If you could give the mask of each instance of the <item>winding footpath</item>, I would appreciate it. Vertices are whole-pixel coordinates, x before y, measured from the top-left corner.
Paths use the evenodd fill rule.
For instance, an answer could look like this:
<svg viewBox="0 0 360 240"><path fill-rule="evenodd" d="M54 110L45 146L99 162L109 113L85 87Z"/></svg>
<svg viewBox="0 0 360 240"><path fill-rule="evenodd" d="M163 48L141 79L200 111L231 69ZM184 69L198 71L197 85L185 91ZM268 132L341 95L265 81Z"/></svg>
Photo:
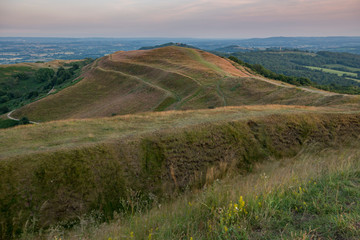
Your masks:
<svg viewBox="0 0 360 240"><path fill-rule="evenodd" d="M13 110L7 114L7 117L12 120L16 121L20 121L21 120L11 117L11 114L16 110ZM30 121L29 122L29 123L34 124L40 124L38 122Z"/></svg>

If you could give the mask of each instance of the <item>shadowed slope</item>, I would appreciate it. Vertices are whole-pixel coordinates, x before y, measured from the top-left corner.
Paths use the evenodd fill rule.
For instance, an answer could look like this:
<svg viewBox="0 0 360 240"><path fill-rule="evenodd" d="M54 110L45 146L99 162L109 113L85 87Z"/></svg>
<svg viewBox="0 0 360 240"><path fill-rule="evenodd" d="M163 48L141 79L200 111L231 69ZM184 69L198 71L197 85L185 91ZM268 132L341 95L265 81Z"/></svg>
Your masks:
<svg viewBox="0 0 360 240"><path fill-rule="evenodd" d="M85 118L111 116L117 114L126 114L138 112L184 109L198 109L234 105L270 104L313 105L331 105L346 102L352 97L320 91L300 88L270 80L253 74L246 69L228 60L200 50L177 47L166 47L150 50L141 50L125 52L118 52L102 58L94 62L83 75L84 79L80 82L56 94L47 97L15 111L12 116L19 118L27 115L31 120L42 121L75 118Z"/></svg>

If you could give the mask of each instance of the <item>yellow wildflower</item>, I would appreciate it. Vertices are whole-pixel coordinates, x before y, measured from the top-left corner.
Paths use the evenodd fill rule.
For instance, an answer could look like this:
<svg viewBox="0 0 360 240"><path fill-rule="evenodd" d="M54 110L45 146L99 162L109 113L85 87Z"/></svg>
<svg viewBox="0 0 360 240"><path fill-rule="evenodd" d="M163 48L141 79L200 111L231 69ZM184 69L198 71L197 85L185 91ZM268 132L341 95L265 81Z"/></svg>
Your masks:
<svg viewBox="0 0 360 240"><path fill-rule="evenodd" d="M234 205L234 209L238 210L238 204L235 203Z"/></svg>
<svg viewBox="0 0 360 240"><path fill-rule="evenodd" d="M240 196L239 203L239 208L242 209L245 205L245 201L244 201L242 196Z"/></svg>
<svg viewBox="0 0 360 240"><path fill-rule="evenodd" d="M151 228L149 232L148 239L149 240L153 239L152 238L153 229Z"/></svg>

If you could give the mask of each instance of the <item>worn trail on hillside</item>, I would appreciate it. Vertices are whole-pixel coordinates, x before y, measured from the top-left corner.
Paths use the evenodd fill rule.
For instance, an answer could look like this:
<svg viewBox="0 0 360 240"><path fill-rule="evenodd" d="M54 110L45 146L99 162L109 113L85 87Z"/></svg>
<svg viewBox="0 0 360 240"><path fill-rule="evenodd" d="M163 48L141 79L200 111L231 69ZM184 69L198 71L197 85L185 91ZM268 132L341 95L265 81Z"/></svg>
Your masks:
<svg viewBox="0 0 360 240"><path fill-rule="evenodd" d="M221 89L221 86L220 86L223 80L219 80L216 85L217 89L218 96L219 95L222 99L225 107L226 105L227 107L227 102L224 94Z"/></svg>
<svg viewBox="0 0 360 240"><path fill-rule="evenodd" d="M276 80L273 80L262 77L257 76L253 76L253 78L266 82L270 83L277 86L288 88L294 88L299 89L304 91L313 93L320 94L324 96L328 96L343 95L348 95L346 94L342 94L331 92L324 91L319 89L311 89L306 87L289 85L289 84L281 82L277 82Z"/></svg>
<svg viewBox="0 0 360 240"><path fill-rule="evenodd" d="M313 89L305 87L299 86L295 86L282 82L275 80L270 79L257 75L254 74L249 77L266 82L277 86L288 88L293 88L300 89L304 91L313 93L320 94L324 96L329 96L342 95L351 96L347 94L342 94L331 92L326 91L318 89ZM239 71L241 71L237 65L233 64Z"/></svg>
<svg viewBox="0 0 360 240"><path fill-rule="evenodd" d="M133 75L127 74L123 72L114 70L105 69L99 66L96 67L96 68L102 71L111 72L125 76L132 78L133 78L152 88L155 88L161 91L163 91L169 96L175 96L174 93L169 90L154 84L143 79L139 77Z"/></svg>
<svg viewBox="0 0 360 240"><path fill-rule="evenodd" d="M159 70L170 73L177 74L186 78L190 79L195 82L200 86L203 86L204 84L198 80L194 78L179 71L175 71L170 69L164 69L160 67L152 65L153 64L144 64L137 62L132 61L128 61L122 60L126 63L128 63L135 66L143 67L145 68L150 67L153 69ZM119 61L113 60L112 56L111 58L109 57L110 60L114 62L118 62L120 63L123 61ZM98 67L99 66L95 65L94 68Z"/></svg>
<svg viewBox="0 0 360 240"><path fill-rule="evenodd" d="M13 110L6 115L8 119L9 118L10 120L19 121L21 120L19 119L13 118L11 115L15 110ZM40 124L38 122L30 121L28 121L32 124Z"/></svg>
<svg viewBox="0 0 360 240"><path fill-rule="evenodd" d="M197 96L203 89L199 89L192 94L183 98L182 98L178 95L172 91L164 88L161 88L164 90L169 92L176 98L178 103L176 104L175 109L178 109L184 104L188 101ZM193 58L200 62L205 66L215 70L216 71L223 75L229 75L225 73L225 72L215 65L205 60L200 54L195 51L191 51L191 54ZM169 69L163 70L165 69L155 67L151 65L152 68L157 69L171 73L179 74L180 75L190 79L197 83L199 86L204 87L205 85L196 79L190 76L184 74L178 71L173 71ZM223 93L220 85L222 81L223 80L220 80L215 83L216 87L216 92L223 102L223 106L227 106L227 101L224 94ZM94 67L101 69L99 70L110 71L120 73L127 76L134 77L144 82L149 84L153 87L154 87L158 86L147 81L142 78L128 74L124 73L123 71L111 70L105 69L98 66ZM148 65L144 65L139 63L131 62L131 64L139 66L148 67ZM114 61L111 53L108 58L112 61ZM213 84L212 84L208 86L213 86Z"/></svg>

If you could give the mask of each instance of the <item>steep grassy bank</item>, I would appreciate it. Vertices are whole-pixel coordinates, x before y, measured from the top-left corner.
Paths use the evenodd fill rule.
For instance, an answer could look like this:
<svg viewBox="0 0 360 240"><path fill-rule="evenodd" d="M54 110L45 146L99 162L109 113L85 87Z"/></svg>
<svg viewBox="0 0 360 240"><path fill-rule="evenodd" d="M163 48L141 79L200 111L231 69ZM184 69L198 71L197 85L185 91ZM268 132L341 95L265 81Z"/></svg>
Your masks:
<svg viewBox="0 0 360 240"><path fill-rule="evenodd" d="M82 218L82 222L73 231L68 231L60 226L54 227L41 238L31 234L25 236L31 239L53 239L57 236L67 240L74 239L102 239L106 240L131 239L281 239L303 240L308 239L360 239L360 210L358 202L360 195L360 160L359 141L348 146L339 148L326 148L321 151L316 146L306 147L295 157L269 161L255 165L252 173L243 175L231 172L223 180L208 181L206 188L199 191L188 192L183 197L171 202L156 206L151 211L137 211L129 217L120 217L109 224L99 224L93 217Z"/></svg>
<svg viewBox="0 0 360 240"><path fill-rule="evenodd" d="M110 219L115 211L134 210L137 206L132 205L132 197L140 198L142 202L151 205L160 203L165 199L172 198L188 188L202 186L209 177L217 178L225 174L228 169L234 169L238 172L246 172L252 169L254 163L273 157L293 156L299 152L303 145L317 143L322 145L337 144L358 138L360 131L360 116L356 114L306 114L298 113L273 115L226 121L189 126L185 128L172 129L145 133L88 145L76 148L59 148L53 151L46 151L3 158L0 163L1 229L2 238L8 238L20 233L25 225L32 223L35 229L45 228L60 221L65 225L71 226L70 221L76 220L80 216L93 210L101 211L105 219Z"/></svg>

